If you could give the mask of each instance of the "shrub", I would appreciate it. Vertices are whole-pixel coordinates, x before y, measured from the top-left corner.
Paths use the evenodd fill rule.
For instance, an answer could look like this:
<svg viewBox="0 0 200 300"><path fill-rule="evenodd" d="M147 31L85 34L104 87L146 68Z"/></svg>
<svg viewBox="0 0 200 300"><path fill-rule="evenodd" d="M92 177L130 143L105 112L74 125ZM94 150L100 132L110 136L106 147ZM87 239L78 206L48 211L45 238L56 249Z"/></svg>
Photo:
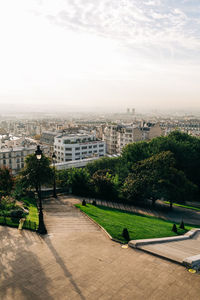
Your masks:
<svg viewBox="0 0 200 300"><path fill-rule="evenodd" d="M86 206L86 203L85 199L83 199L82 204L82 206Z"/></svg>
<svg viewBox="0 0 200 300"><path fill-rule="evenodd" d="M21 219L20 218L24 217L24 213L23 210L19 209L11 211L10 215L13 222L14 221L17 219Z"/></svg>
<svg viewBox="0 0 200 300"><path fill-rule="evenodd" d="M176 233L177 233L177 228L176 224L173 224L172 231Z"/></svg>
<svg viewBox="0 0 200 300"><path fill-rule="evenodd" d="M130 240L129 233L127 228L124 228L122 234L122 235L125 239L125 240L129 241Z"/></svg>
<svg viewBox="0 0 200 300"><path fill-rule="evenodd" d="M183 229L185 229L184 223L182 219L181 225L180 223L180 228Z"/></svg>
<svg viewBox="0 0 200 300"><path fill-rule="evenodd" d="M93 200L92 205L96 206L96 202L97 201Z"/></svg>

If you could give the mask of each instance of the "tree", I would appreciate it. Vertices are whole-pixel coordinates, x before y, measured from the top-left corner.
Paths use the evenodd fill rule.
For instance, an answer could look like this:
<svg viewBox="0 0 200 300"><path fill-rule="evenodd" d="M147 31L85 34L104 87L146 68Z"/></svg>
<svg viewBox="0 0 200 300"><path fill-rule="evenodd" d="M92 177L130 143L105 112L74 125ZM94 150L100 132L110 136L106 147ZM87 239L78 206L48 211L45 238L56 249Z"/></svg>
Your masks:
<svg viewBox="0 0 200 300"><path fill-rule="evenodd" d="M118 185L118 175L113 176L111 170L107 169L103 170L99 170L94 173L92 177L92 182L95 192L97 196L106 199L114 199L118 197L118 193L117 189Z"/></svg>
<svg viewBox="0 0 200 300"><path fill-rule="evenodd" d="M68 174L67 185L72 188L72 192L77 195L83 195L85 196L90 194L90 175L88 171L84 168L71 168L73 169L69 169Z"/></svg>
<svg viewBox="0 0 200 300"><path fill-rule="evenodd" d="M32 154L28 156L27 156L25 160L25 165L24 169L20 172L19 177L19 179L24 188L29 189L34 188L38 193L39 185L43 185L51 183L52 183L53 175L53 170L50 165L51 163L50 159L44 155L43 154L39 162L35 156L36 155Z"/></svg>
<svg viewBox="0 0 200 300"><path fill-rule="evenodd" d="M127 165L129 170L131 170L133 163L143 160L149 157L150 156L149 149L149 143L144 141L140 141L142 142L132 143L131 143L125 146L122 151L122 160L124 165Z"/></svg>
<svg viewBox="0 0 200 300"><path fill-rule="evenodd" d="M124 197L126 197L128 201L139 201L149 199L151 199L153 204L154 204L156 200L162 197L170 202L171 206L173 201L179 202L183 202L187 199L192 197L195 193L197 191L197 187L190 181L186 177L183 171L175 169L176 162L173 154L169 151L165 151L158 154L152 156L144 160L138 162L133 165L132 169L132 173L129 174L124 184L122 189Z"/></svg>
<svg viewBox="0 0 200 300"><path fill-rule="evenodd" d="M9 168L3 167L4 168L0 168L0 196L3 195L9 195L14 185L14 178Z"/></svg>

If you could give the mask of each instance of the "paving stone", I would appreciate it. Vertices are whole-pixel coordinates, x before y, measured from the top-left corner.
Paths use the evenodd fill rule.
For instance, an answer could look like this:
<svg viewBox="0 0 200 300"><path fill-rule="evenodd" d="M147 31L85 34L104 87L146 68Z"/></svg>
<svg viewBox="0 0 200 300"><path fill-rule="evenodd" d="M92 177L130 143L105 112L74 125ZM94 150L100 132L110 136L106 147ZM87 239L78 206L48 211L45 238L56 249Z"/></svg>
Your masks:
<svg viewBox="0 0 200 300"><path fill-rule="evenodd" d="M74 208L73 204L79 202L78 198L68 197L61 197L56 200L52 199L45 201L45 219L49 235L45 237L40 237L36 233L23 230L22 235L15 228L0 227L0 236L1 240L0 249L1 253L0 260L0 299L13 300L66 300L88 300L111 299L115 300L160 299L178 300L194 298L199 300L200 288L200 276L188 273L184 267L171 263L137 250L128 249L124 250L120 245L109 240L103 231ZM62 218L60 210L59 205L63 206ZM51 205L49 212L47 206ZM66 207L63 211L64 204Z"/></svg>

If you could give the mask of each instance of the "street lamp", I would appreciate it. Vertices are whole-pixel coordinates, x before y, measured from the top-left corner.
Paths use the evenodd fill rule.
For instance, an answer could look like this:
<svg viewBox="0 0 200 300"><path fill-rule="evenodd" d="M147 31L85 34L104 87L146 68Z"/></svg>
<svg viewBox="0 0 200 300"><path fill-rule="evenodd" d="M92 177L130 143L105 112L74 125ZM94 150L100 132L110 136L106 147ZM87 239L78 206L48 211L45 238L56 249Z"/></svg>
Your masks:
<svg viewBox="0 0 200 300"><path fill-rule="evenodd" d="M39 208L39 226L37 232L41 234L47 234L47 231L44 223L43 214L42 201L41 194L41 190L40 173L39 175L40 167L40 161L42 157L42 150L41 150L39 145L38 144L37 149L35 152L35 157L36 155L38 165L37 166L37 172L38 186L38 190Z"/></svg>
<svg viewBox="0 0 200 300"><path fill-rule="evenodd" d="M52 156L53 164L54 174L53 189L53 197L56 198L57 198L56 189L56 177L55 166L56 158L55 151Z"/></svg>

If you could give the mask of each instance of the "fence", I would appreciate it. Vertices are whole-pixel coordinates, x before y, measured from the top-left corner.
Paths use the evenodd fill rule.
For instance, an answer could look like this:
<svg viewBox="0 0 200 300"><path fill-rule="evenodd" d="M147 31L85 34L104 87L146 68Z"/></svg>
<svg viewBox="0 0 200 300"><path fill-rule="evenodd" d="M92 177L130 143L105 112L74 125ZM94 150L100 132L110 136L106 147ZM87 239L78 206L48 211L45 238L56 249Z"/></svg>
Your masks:
<svg viewBox="0 0 200 300"><path fill-rule="evenodd" d="M12 227L17 227L18 229L19 223L20 218L19 220L19 218L15 218L0 216L0 224L2 225L6 225ZM26 220L23 225L23 228L35 231L37 230L37 226L36 222L33 222L29 220Z"/></svg>

